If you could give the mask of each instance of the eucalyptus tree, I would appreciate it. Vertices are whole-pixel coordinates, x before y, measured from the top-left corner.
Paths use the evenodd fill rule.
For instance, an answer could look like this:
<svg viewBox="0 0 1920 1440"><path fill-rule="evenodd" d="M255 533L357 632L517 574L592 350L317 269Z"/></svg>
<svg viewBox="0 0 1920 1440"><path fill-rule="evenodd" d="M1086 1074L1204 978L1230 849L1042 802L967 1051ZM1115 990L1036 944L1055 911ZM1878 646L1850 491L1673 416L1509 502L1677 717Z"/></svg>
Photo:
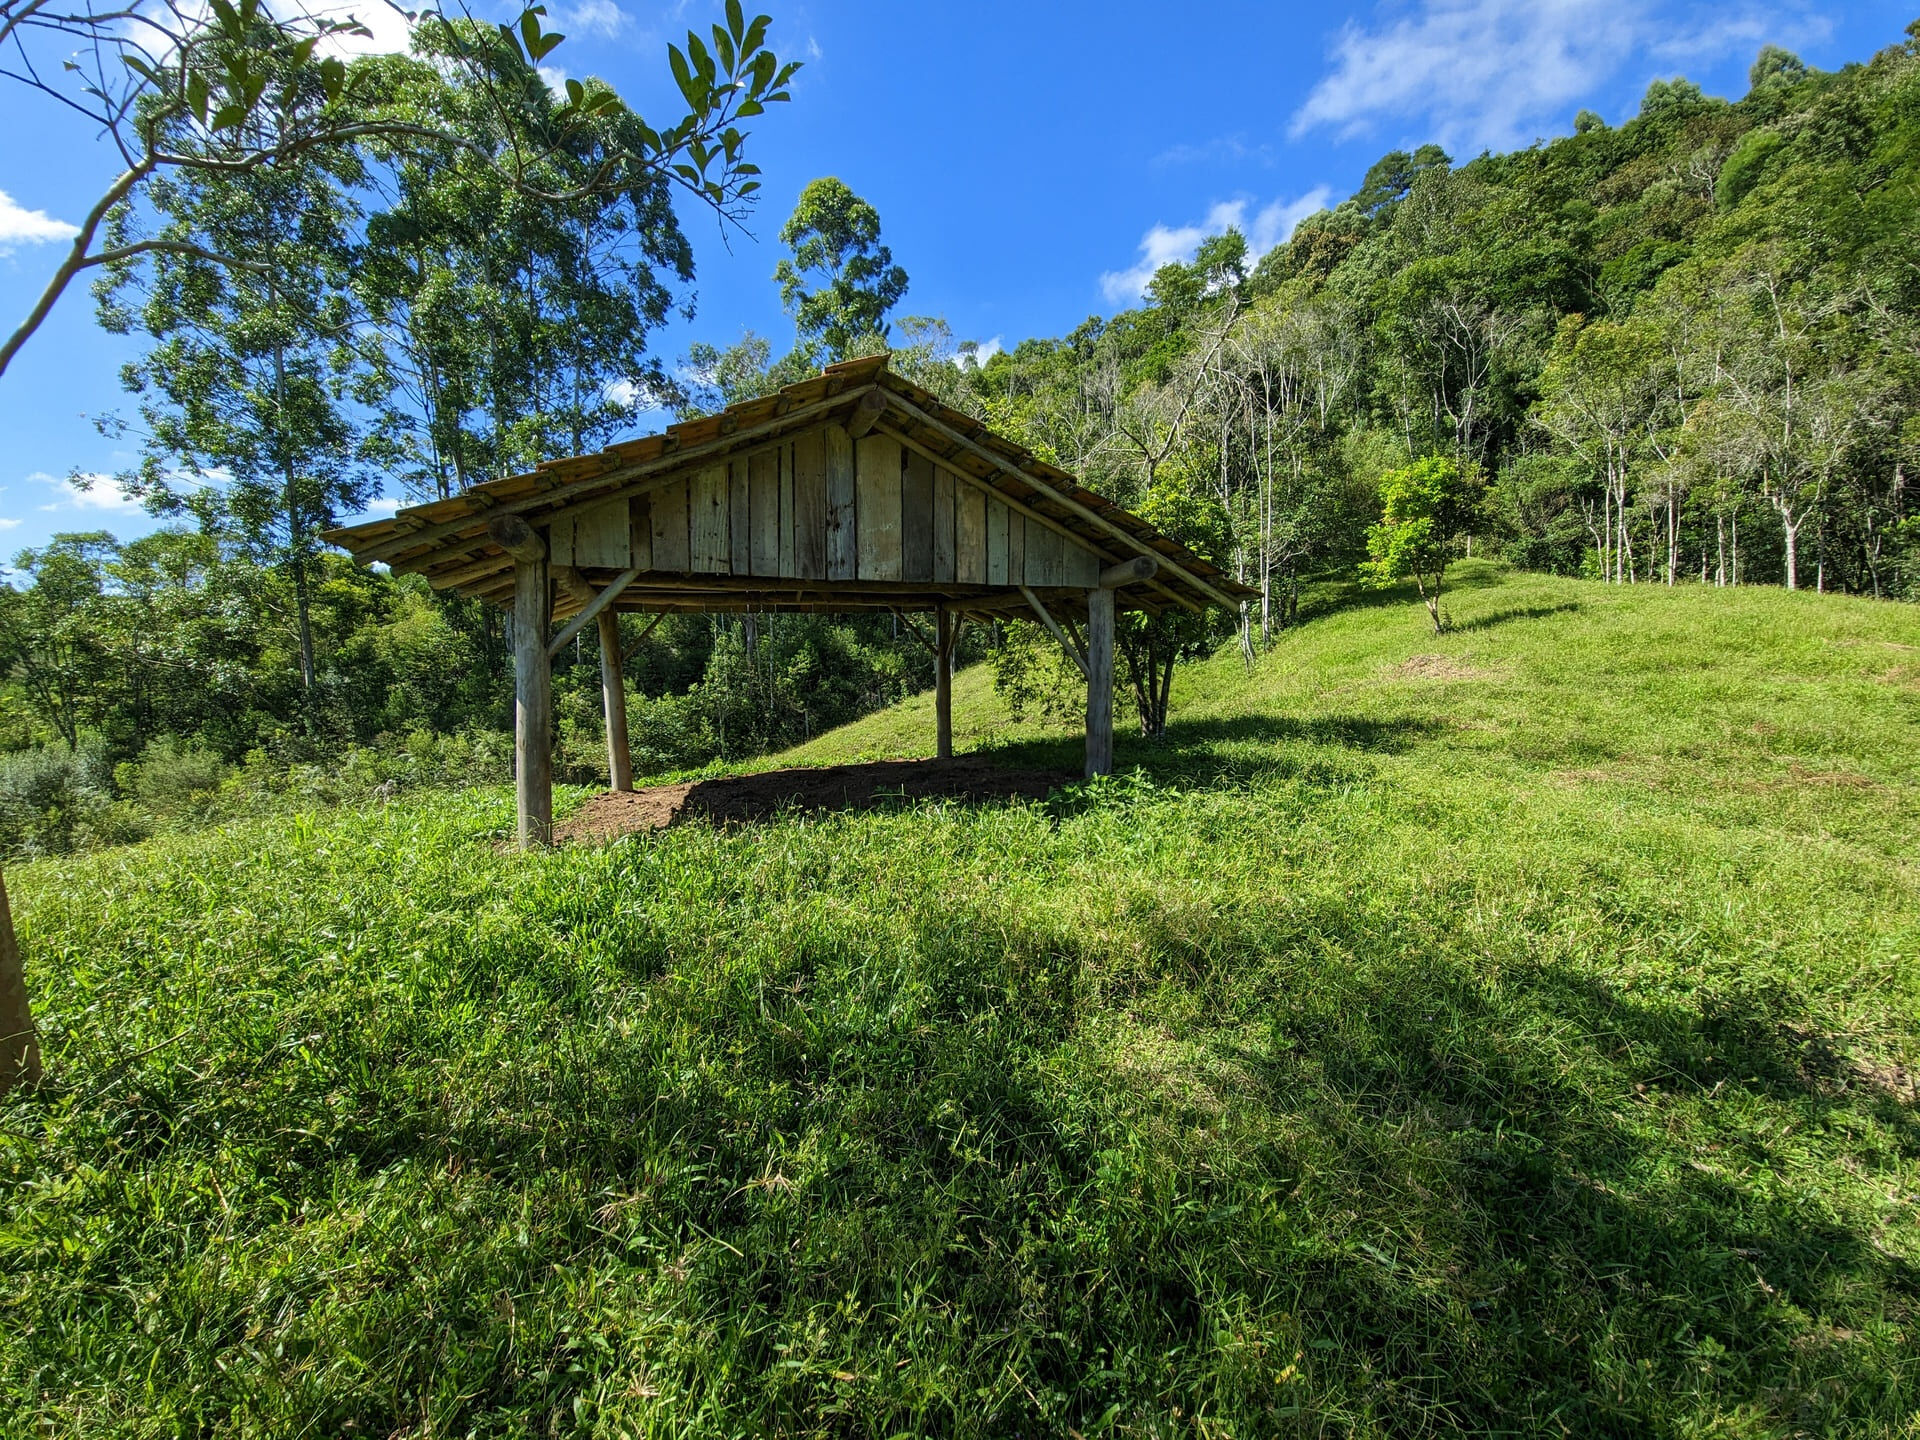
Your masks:
<svg viewBox="0 0 1920 1440"><path fill-rule="evenodd" d="M369 30L332 7L293 0L113 0L93 6L55 0L0 0L0 78L84 116L110 144L122 168L78 225L68 250L25 319L0 346L0 375L78 275L148 255L171 254L244 269L249 257L174 237L142 235L110 222L125 206L141 203L151 183L167 173L233 173L298 165L314 152L378 141L466 146L463 116L379 100L342 53L372 41ZM686 111L671 124L655 127L636 116L615 142L596 148L589 185L618 191L649 175L679 186L730 220L743 217L759 188L758 169L745 158L745 123L790 96L786 87L797 67L766 48L767 16L746 19L738 0L727 0L725 26L713 25L710 43L689 30L685 46L669 46L669 66ZM446 62L492 94L491 58L462 34L497 34L531 73L565 38L544 28L545 5L526 7L512 24L482 27L459 24L435 7L405 11L389 0L389 9L414 32L438 36ZM495 158L510 185L539 187L535 176L557 138L574 139L623 106L613 92L571 81L541 144L516 143Z"/></svg>
<svg viewBox="0 0 1920 1440"><path fill-rule="evenodd" d="M426 44L419 57L384 62L385 83L412 103L465 116L463 145L383 147L371 181L381 201L369 217L355 284L378 342L364 398L379 411L382 452L414 492L439 497L554 456L595 447L627 424L632 406L674 398L674 382L646 346L671 309L673 283L692 279L692 251L672 211L670 182L656 173L634 172L621 186L602 185L593 177L598 152L640 144L635 117L612 105L572 132L556 118L568 106L508 48L494 44L492 86L468 85ZM501 161L516 146L539 146L545 156L520 185L507 183ZM591 83L582 90L590 103L606 92ZM487 47L482 33L467 43L477 53Z"/></svg>
<svg viewBox="0 0 1920 1440"><path fill-rule="evenodd" d="M778 262L774 277L781 287L782 302L795 321L802 347L822 346L827 357L836 361L885 342L888 331L886 316L904 295L909 284L906 270L893 262L891 250L880 241L881 227L877 210L836 177L823 177L808 183L779 235L792 254Z"/></svg>
<svg viewBox="0 0 1920 1440"><path fill-rule="evenodd" d="M1533 414L1537 423L1584 462L1598 489L1598 512L1590 500L1582 500L1601 578L1620 583L1638 578L1628 511L1633 474L1661 387L1653 370L1662 353L1657 339L1642 327L1604 320L1585 325L1571 318L1562 324L1552 356L1540 380L1542 397Z"/></svg>
<svg viewBox="0 0 1920 1440"><path fill-rule="evenodd" d="M351 339L355 318L348 296L360 155L344 146L310 152L302 165L236 171L193 170L166 177L149 190L162 234L216 254L245 254L245 267L218 264L198 254L159 251L148 271L120 270L103 298L103 318L111 328L144 332L152 348L124 371L125 384L138 397L145 433L143 459L119 483L157 513L189 513L206 529L232 538L260 563L282 567L291 581L301 687L310 693L316 681L310 574L321 531L362 508L378 482L358 454L361 437L348 393L360 360Z"/></svg>

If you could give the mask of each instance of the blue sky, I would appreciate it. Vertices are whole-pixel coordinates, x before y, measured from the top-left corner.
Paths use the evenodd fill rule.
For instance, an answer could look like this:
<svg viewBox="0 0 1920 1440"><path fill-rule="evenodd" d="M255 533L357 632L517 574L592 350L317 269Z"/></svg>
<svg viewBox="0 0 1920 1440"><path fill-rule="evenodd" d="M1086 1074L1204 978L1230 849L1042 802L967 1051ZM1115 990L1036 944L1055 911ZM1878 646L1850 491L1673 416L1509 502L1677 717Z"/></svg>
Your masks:
<svg viewBox="0 0 1920 1440"><path fill-rule="evenodd" d="M767 184L752 233L723 235L692 206L685 212L699 267L696 317L658 337L656 351L674 358L696 338L726 344L750 327L784 345L792 336L770 276L781 251L775 236L802 185L834 173L879 208L887 241L913 281L900 313L944 316L958 338L1010 345L1131 304L1156 263L1187 253L1206 234L1236 223L1261 249L1282 239L1300 216L1348 194L1381 152L1437 139L1458 159L1566 133L1582 106L1616 122L1631 115L1649 79L1684 74L1715 94L1743 94L1746 68L1762 42L1782 43L1827 69L1899 40L1912 6L1869 0L1835 4L1668 0L1406 0L1348 5L1076 3L841 3L765 0L776 50L805 62L791 103L758 122L751 149ZM58 530L105 528L127 537L154 525L106 482L81 495L65 482L71 470L106 475L130 463L131 448L98 435L91 418L127 408L117 373L137 342L100 333L85 288L73 288L0 383L0 556L43 542ZM10 327L27 312L56 262L63 226L83 214L114 174L108 148L42 97L0 89L0 318ZM603 75L643 114L665 113L671 92L663 48L690 24L706 29L721 5L620 0L548 0L554 26L570 36L549 60L571 75Z"/></svg>

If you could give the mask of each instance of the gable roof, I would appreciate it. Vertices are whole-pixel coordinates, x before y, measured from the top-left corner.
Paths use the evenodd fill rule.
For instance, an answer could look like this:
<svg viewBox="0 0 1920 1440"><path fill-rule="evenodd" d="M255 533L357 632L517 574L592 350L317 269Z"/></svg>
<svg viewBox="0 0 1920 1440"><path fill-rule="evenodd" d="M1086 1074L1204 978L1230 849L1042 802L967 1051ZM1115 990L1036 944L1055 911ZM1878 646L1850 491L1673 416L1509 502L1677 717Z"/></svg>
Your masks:
<svg viewBox="0 0 1920 1440"><path fill-rule="evenodd" d="M448 499L402 509L388 519L327 531L322 538L347 550L361 563L385 562L396 573L420 573L436 587L493 600L511 592L513 561L488 534L488 521L511 513L538 529L564 512L647 492L824 422L848 423L858 412L907 446L1085 547L1106 565L1151 555L1159 567L1152 581L1121 592L1124 602L1143 609L1232 607L1254 593L1152 526L889 369L886 355L832 364L819 375L642 439L619 442L593 454L545 462L532 472L483 483ZM876 582L849 579L808 584L806 593L754 595L752 608L831 609L865 602L902 606L900 595L861 594ZM656 608L647 601L667 599L659 581L633 591L620 608ZM709 578L688 574L682 608L715 595Z"/></svg>

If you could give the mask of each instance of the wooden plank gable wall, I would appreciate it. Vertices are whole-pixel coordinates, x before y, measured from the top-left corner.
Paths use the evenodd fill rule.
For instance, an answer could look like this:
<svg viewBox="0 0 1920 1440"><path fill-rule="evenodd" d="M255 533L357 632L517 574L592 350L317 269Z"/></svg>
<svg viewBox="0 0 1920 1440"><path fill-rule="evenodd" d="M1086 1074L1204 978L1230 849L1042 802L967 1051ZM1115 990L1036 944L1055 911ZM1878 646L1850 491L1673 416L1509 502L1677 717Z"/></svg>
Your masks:
<svg viewBox="0 0 1920 1440"><path fill-rule="evenodd" d="M558 513L549 524L551 562L585 568L827 581L868 581L1003 587L1094 587L1102 570L1100 557L1068 536L1014 509L970 478L939 465L881 432L854 441L840 425L828 424L675 479L642 495Z"/></svg>

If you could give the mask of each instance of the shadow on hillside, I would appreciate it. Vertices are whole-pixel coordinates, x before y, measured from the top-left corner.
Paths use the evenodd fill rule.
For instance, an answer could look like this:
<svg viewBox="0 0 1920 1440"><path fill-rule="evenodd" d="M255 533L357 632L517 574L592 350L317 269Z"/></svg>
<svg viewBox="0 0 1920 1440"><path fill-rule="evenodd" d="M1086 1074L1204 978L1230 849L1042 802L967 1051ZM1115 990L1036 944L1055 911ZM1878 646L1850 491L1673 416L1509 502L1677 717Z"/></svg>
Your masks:
<svg viewBox="0 0 1920 1440"><path fill-rule="evenodd" d="M1347 757L1405 754L1425 738L1444 732L1446 726L1427 717L1380 717L1352 714L1308 716L1252 715L1182 719L1175 713L1164 736L1150 741L1134 732L1116 734L1115 767L1118 772L1141 771L1157 783L1203 788L1240 782L1257 775L1294 777L1325 783L1347 783L1364 776L1367 767ZM1083 763L1084 743L1079 736L1004 741L974 753L994 765L1030 771L1067 771ZM1316 747L1326 754L1301 753L1303 747Z"/></svg>
<svg viewBox="0 0 1920 1440"><path fill-rule="evenodd" d="M1483 631L1513 621L1545 618L1560 614L1579 611L1582 607L1576 600L1552 605L1517 607L1495 611L1486 615L1453 624L1451 628L1456 633Z"/></svg>
<svg viewBox="0 0 1920 1440"><path fill-rule="evenodd" d="M1416 585L1400 584L1382 588L1366 585L1354 578L1320 578L1303 586L1299 615L1291 628L1333 615L1356 610L1412 607L1423 603ZM1456 562L1447 572L1443 596L1502 587L1511 578L1511 567L1502 562L1475 559Z"/></svg>
<svg viewBox="0 0 1920 1440"><path fill-rule="evenodd" d="M1870 1217L1840 1218L1779 1185L1766 1151L1699 1145L1706 1099L1787 1106L1793 1130L1824 1137L1879 1120L1905 1164L1920 1153L1914 1114L1846 1091L1807 1057L1792 996L1728 990L1703 1001L1625 999L1579 969L1550 965L1501 975L1435 951L1422 930L1350 904L1292 918L1140 897L1122 944L1072 923L906 896L908 932L883 943L867 930L822 931L753 962L663 975L650 960L612 981L553 961L541 1023L526 1028L526 1085L471 1105L452 1090L519 1073L505 1053L434 1080L442 1105L368 1117L367 1174L412 1151L504 1182L632 1204L658 1234L708 1237L681 1278L689 1313L729 1315L734 1374L771 1374L803 1335L857 1372L889 1377L924 1342L981 1384L979 1347L1015 1344L1032 1392L1058 1391L1061 1423L1085 1427L1127 1394L1126 1356L1190 1353L1156 1403L1258 1416L1273 1392L1274 1362L1236 1371L1202 1363L1221 1331L1309 1368L1315 1392L1372 1395L1404 1417L1443 1408L1451 1429L1597 1434L1679 1434L1674 1407L1694 1396L1714 1412L1801 1419L1810 1393L1833 1413L1871 1402L1885 1349L1821 1340L1829 1327L1860 1337L1920 1300L1914 1267L1874 1246ZM606 1210L596 1220L521 1231L516 1266L633 1266ZM634 982L658 988L664 1019L606 1023L607 998ZM489 1006L525 957L503 952L468 975ZM442 1324L501 1330L484 1295ZM575 1038L564 1067L546 1054L556 1022ZM844 1317L886 1313L885 1340ZM1015 1398L1002 1424L1039 1434Z"/></svg>

